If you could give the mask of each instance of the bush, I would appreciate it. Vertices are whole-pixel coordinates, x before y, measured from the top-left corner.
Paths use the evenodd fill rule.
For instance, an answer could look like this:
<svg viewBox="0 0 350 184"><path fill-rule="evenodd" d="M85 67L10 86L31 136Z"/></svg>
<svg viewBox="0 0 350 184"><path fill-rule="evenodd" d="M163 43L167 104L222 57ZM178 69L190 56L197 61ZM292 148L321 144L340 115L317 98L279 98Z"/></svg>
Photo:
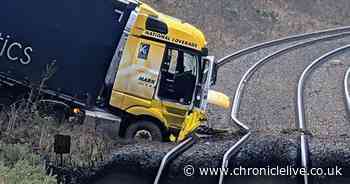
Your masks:
<svg viewBox="0 0 350 184"><path fill-rule="evenodd" d="M20 161L23 160L30 160L32 164L39 164L39 159L37 155L35 155L32 153L31 152L30 146L26 144L9 144L1 143L0 141L0 162L3 166L8 167L12 167Z"/></svg>
<svg viewBox="0 0 350 184"><path fill-rule="evenodd" d="M40 160L38 155L32 153L30 146L25 144L5 144L0 142L0 184L57 184L55 177L49 176L46 175L46 171L40 166Z"/></svg>
<svg viewBox="0 0 350 184"><path fill-rule="evenodd" d="M56 184L57 182L55 178L50 176L46 175L44 170L36 165L32 165L29 160L21 160L16 163L13 167L5 167L4 165L0 166L0 176L3 178L0 178L0 182L2 182L6 184Z"/></svg>

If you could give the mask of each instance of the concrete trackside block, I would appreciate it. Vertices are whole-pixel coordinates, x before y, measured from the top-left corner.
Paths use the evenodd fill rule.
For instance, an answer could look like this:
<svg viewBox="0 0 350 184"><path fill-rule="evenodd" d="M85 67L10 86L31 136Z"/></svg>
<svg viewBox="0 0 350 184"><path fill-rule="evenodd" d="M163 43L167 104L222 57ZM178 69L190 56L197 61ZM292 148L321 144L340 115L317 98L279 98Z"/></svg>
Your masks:
<svg viewBox="0 0 350 184"><path fill-rule="evenodd" d="M115 139L118 137L120 129L121 118L109 113L96 111L86 111L85 113L85 117L84 124L88 125L92 125L88 127L94 127L95 130L97 135L101 135L106 136L110 138Z"/></svg>

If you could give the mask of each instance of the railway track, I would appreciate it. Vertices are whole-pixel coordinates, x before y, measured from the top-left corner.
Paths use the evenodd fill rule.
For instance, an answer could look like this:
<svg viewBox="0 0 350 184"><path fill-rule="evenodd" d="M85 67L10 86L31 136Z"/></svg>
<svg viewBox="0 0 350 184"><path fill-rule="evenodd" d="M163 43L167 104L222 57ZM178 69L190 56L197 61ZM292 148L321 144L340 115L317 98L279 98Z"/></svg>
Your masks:
<svg viewBox="0 0 350 184"><path fill-rule="evenodd" d="M244 95L245 89L252 76L258 72L258 70L266 64L280 57L293 51L315 45L316 44L328 42L343 39L350 35L350 27L341 27L327 30L293 36L267 42L260 44L238 51L223 58L218 61L218 66L221 67L228 63L233 61L238 58L259 51L259 50L288 43L295 42L295 43L272 53L259 60L245 72L236 89L233 101L231 116L234 126L238 127L240 131L244 133L240 140L230 147L224 155L221 167L227 169L229 161L234 155L256 130L255 127L248 126L249 122L245 120L239 119L239 113L243 95ZM294 88L298 89L297 95L298 97L296 103L298 108L296 110L298 117L298 122L293 129L298 129L300 142L300 161L301 167L309 168L309 158L308 137L304 113L305 114L302 94L304 87L303 83L306 81L307 77L317 65L319 63L326 61L328 57L347 49L349 46L341 47L337 48L339 44L335 44L337 49L332 51L313 61L303 72L299 81L299 86ZM347 86L348 82L347 81L350 74L350 68L344 78L344 91L347 98L347 104L350 104L350 99ZM171 156L176 150L187 151L182 147L190 147L185 143L176 147L168 153L166 157ZM158 175L161 175L167 162L162 163L154 184L159 183ZM224 177L223 173L220 173L219 184L224 183ZM307 184L311 183L308 177L303 177L303 183ZM296 72L295 76L299 76Z"/></svg>
<svg viewBox="0 0 350 184"><path fill-rule="evenodd" d="M350 113L350 99L349 84L350 71L350 67L349 67L346 72L344 78L343 82L344 86L344 95L347 113L348 117Z"/></svg>
<svg viewBox="0 0 350 184"><path fill-rule="evenodd" d="M190 148L197 142L198 138L194 135L189 137L180 143L172 149L166 154L162 160L161 164L157 173L156 177L154 181L154 184L157 184L161 182L161 180L163 172L166 168L168 163L172 161L177 156L183 152Z"/></svg>
<svg viewBox="0 0 350 184"><path fill-rule="evenodd" d="M269 55L255 63L243 76L241 79L239 84L236 90L235 96L233 100L233 106L231 116L232 120L241 127L245 130L249 130L249 128L245 126L245 127L241 124L245 125L238 119L238 113L240 108L241 98L244 92L246 84L250 81L249 80L254 73L261 67L265 64L271 61L273 61L273 59L286 53L293 50L298 49L312 45L319 42L327 41L335 39L339 39L350 35L349 31L344 33L342 33L334 35L326 36L308 41L292 45L277 51ZM232 152L235 151L238 146L234 145L225 155L232 155ZM223 162L223 168L226 168L230 157L228 156L229 157L224 157ZM250 136L251 132L249 132L239 141L242 142L245 140ZM221 172L219 184L222 184L224 175ZM305 153L302 157L302 158L306 158L306 157ZM302 140L305 141L305 139ZM305 149L304 147L303 150Z"/></svg>
<svg viewBox="0 0 350 184"><path fill-rule="evenodd" d="M307 124L305 119L304 96L304 89L305 83L307 79L310 75L317 67L319 65L330 60L327 58L329 58L337 54L339 54L345 51L350 49L350 45L346 45L346 46L338 48L335 49L329 52L315 60L304 70L299 80L297 90L297 105L298 123L299 127L298 128L303 131L301 131L300 139L301 147L301 155L302 161L301 166L308 169L309 156L308 141L306 132L307 132ZM309 179L305 174L304 179L304 183L307 184L309 183Z"/></svg>
<svg viewBox="0 0 350 184"><path fill-rule="evenodd" d="M305 40L305 39L318 37L323 35L340 33L343 32L350 31L350 26L347 26L343 27L335 28L324 30L318 31L310 33L301 34L297 35L289 36L282 38L265 42L255 45L249 47L235 52L226 56L222 58L217 61L219 68L228 63L236 59L245 55L250 54L259 50L270 47L296 41Z"/></svg>

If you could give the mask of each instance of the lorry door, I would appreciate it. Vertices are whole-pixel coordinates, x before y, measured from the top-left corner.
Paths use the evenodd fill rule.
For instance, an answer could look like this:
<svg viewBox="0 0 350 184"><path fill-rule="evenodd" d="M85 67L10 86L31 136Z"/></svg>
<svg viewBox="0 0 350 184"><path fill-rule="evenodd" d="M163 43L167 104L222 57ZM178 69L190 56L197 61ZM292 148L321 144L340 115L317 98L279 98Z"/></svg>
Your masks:
<svg viewBox="0 0 350 184"><path fill-rule="evenodd" d="M161 69L160 84L159 82L158 96L161 100L163 105L163 113L167 120L169 124L172 128L181 128L183 122L192 102L193 92L195 88L197 71L197 57L193 54L187 51L182 50L174 48L168 47L165 52L165 54Z"/></svg>
<svg viewBox="0 0 350 184"><path fill-rule="evenodd" d="M118 70L116 78L113 89L115 95L119 95L119 97L114 97L114 99L120 99L117 101L111 101L112 105L116 106L122 109L125 109L137 105L135 101L140 101L149 100L149 102L154 99L154 95L159 75L161 65L163 58L165 48L165 44L144 39L133 36L130 36L127 42Z"/></svg>

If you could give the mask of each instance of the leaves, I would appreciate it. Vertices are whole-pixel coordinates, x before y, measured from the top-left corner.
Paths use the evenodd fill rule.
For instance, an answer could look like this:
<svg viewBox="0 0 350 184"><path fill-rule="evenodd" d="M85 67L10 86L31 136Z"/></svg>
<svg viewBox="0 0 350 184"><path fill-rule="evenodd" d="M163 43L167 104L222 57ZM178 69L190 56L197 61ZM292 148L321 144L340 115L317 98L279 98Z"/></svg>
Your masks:
<svg viewBox="0 0 350 184"><path fill-rule="evenodd" d="M0 142L0 183L11 184L57 184L56 178L51 176L47 176L44 169L40 167L39 160L39 156L34 154L31 149L29 145L23 144L5 144Z"/></svg>

